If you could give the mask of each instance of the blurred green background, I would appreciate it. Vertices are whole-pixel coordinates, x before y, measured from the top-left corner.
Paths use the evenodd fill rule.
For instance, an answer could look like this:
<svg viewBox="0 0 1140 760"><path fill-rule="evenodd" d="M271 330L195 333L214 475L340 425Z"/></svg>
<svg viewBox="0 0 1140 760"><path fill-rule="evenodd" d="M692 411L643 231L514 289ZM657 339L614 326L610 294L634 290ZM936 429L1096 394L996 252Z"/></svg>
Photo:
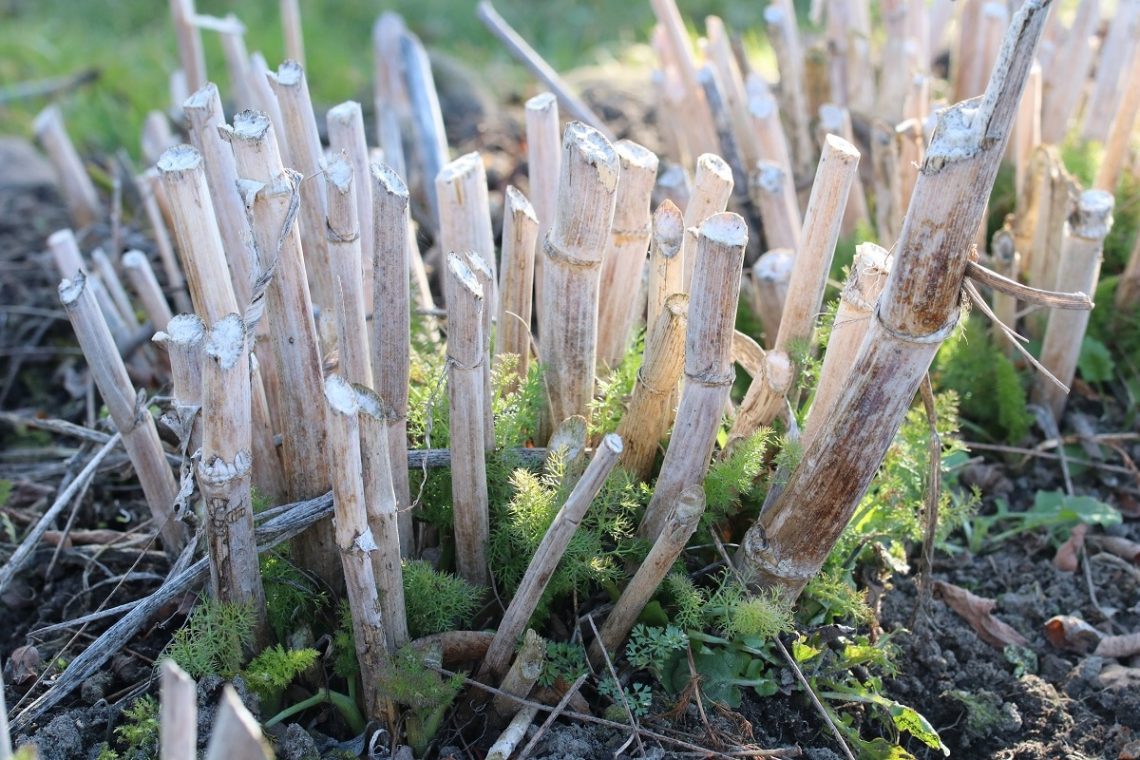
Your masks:
<svg viewBox="0 0 1140 760"><path fill-rule="evenodd" d="M137 157L139 129L147 110L169 106L168 75L179 63L166 0L0 0L0 133L30 134L31 119L48 101L44 96L14 100L3 94L21 83L98 69L99 79L59 98L71 134L81 151L125 149ZM301 0L308 80L318 107L351 98L371 102L371 26L385 9L399 12L429 48L467 62L495 96L535 89L531 80L475 17L475 0ZM631 50L647 41L654 20L648 0L497 0L496 9L558 70L629 58ZM198 13L220 16L234 12L246 26L249 51L262 51L273 68L282 59L283 47L277 0L232 1L198 0ZM765 2L734 0L680 0L682 14L693 29L709 14L720 15L732 29L757 30ZM216 33L203 31L209 72L226 92L224 63ZM752 31L745 37L754 44L759 37Z"/></svg>

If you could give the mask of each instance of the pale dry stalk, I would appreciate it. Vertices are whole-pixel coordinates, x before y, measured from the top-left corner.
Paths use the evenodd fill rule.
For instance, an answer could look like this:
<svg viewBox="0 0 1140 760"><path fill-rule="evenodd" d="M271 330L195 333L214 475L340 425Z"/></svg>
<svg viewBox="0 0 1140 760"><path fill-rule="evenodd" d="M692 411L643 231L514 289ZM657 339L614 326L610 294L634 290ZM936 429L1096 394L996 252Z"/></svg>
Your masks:
<svg viewBox="0 0 1140 760"><path fill-rule="evenodd" d="M895 130L898 147L899 162L898 166L901 204L904 213L910 202L925 152L926 143L921 121L913 118L904 121L897 126Z"/></svg>
<svg viewBox="0 0 1140 760"><path fill-rule="evenodd" d="M1100 0L1081 0L1063 44L1059 46L1043 79L1042 141L1049 144L1059 145L1067 133L1070 121L1084 92L1093 58L1093 52L1090 40L1100 22Z"/></svg>
<svg viewBox="0 0 1140 760"><path fill-rule="evenodd" d="M98 277L101 281L110 299L112 305L130 334L136 333L141 326L138 320L133 306L114 265L102 248L95 248L91 254L91 259Z"/></svg>
<svg viewBox="0 0 1140 760"><path fill-rule="evenodd" d="M40 112L33 124L34 134L48 155L60 180L60 187L73 222L78 227L85 227L103 218L104 212L93 183L66 130L59 106L53 105Z"/></svg>
<svg viewBox="0 0 1140 760"><path fill-rule="evenodd" d="M456 563L459 575L470 582L481 586L487 579L486 549L489 535L488 495L486 474L483 405L483 365L486 359L483 349L483 293L475 274L469 268L462 253L449 253L447 259L448 294L447 379L450 416L450 446L452 453L452 486Z"/></svg>
<svg viewBox="0 0 1140 760"><path fill-rule="evenodd" d="M733 132L739 147L743 164L746 170L754 166L760 158L752 129L748 108L748 97L745 87L743 75L731 48L731 42L724 23L718 16L708 16L705 20L707 41L706 52L710 62L716 71L732 121Z"/></svg>
<svg viewBox="0 0 1140 760"><path fill-rule="evenodd" d="M597 351L598 359L604 366L614 369L619 365L628 347L640 300L635 296L641 285L651 233L650 201L658 166L658 157L643 146L628 140L621 140L613 146L620 164L620 174L615 200L614 216L607 247L603 256L599 294Z"/></svg>
<svg viewBox="0 0 1140 760"><path fill-rule="evenodd" d="M794 190L787 192L792 181L777 162L764 160L758 162L750 180L749 187L752 201L760 216L763 226L765 241L769 249L782 248L794 251L800 247L801 221L798 217L798 208L793 204Z"/></svg>
<svg viewBox="0 0 1140 760"><path fill-rule="evenodd" d="M1140 45L1140 0L1122 0L1116 4L1115 12L1108 26L1107 34L1100 50L1094 85L1085 108L1082 139L1107 142L1110 132L1109 127L1122 107L1123 100L1140 86L1140 79L1136 77Z"/></svg>
<svg viewBox="0 0 1140 760"><path fill-rule="evenodd" d="M1099 277L1104 241L1112 227L1113 194L1102 190L1087 190L1082 193L1067 225L1057 280L1067 289L1090 294L1095 293ZM1058 379L1067 386L1071 385L1091 312L1083 310L1055 310L1050 312L1041 352L1041 363ZM1055 420L1059 421L1066 405L1068 394L1041 374L1037 374L1031 394L1031 400L1050 409Z"/></svg>
<svg viewBox="0 0 1140 760"><path fill-rule="evenodd" d="M284 133L276 135L285 145L291 168L301 173L303 179L299 184L301 201L299 218L302 246L313 304L330 313L333 307L334 291L328 264L327 238L325 228L327 210L325 184L317 177L322 170L323 150L304 70L296 60L288 60L280 65L277 72L268 74L268 78L275 94L281 111Z"/></svg>
<svg viewBox="0 0 1140 760"><path fill-rule="evenodd" d="M1123 92L1118 108L1113 115L1102 157L1093 186L1114 194L1120 173L1128 157L1131 138L1134 133L1140 111L1140 46L1134 54L1130 68L1124 73ZM1131 5L1140 7L1140 2L1133 1ZM1110 29L1115 29L1115 25L1110 25Z"/></svg>
<svg viewBox="0 0 1140 760"><path fill-rule="evenodd" d="M210 325L228 314L239 312L221 235L210 194L202 154L188 144L166 150L157 165L170 201L174 228L196 312ZM280 497L281 465L273 441L273 430L266 393L259 382L253 389L254 441L254 481L259 490L272 500Z"/></svg>
<svg viewBox="0 0 1140 760"><path fill-rule="evenodd" d="M672 418L672 400L684 364L685 338L689 297L682 293L675 293L666 300L663 309L651 326L646 337L643 363L639 370L630 402L618 428L618 433L625 443L621 463L627 471L642 480L648 480L660 441L665 436Z"/></svg>
<svg viewBox="0 0 1140 760"><path fill-rule="evenodd" d="M236 312L213 323L204 348L202 367L202 447L197 469L197 479L206 507L206 541L210 563L211 593L217 601L245 606L253 616L254 647L261 649L270 643L265 597L257 555L251 494L252 438L251 390L247 328Z"/></svg>
<svg viewBox="0 0 1140 760"><path fill-rule="evenodd" d="M1008 222L994 234L991 246L991 267L999 274L1017 282L1020 268L1020 255L1016 248L1012 227ZM1001 324L992 324L994 338L1004 335L1003 325L1016 331L1018 302L1016 297L993 289L991 296L993 313Z"/></svg>
<svg viewBox="0 0 1140 760"><path fill-rule="evenodd" d="M450 159L450 155L438 94L427 53L419 39L406 29L399 37L400 60L405 84L405 90L408 94L416 155L422 174L424 191L428 197L432 220L439 219L440 211L434 180ZM448 251L441 249L441 253L445 258Z"/></svg>
<svg viewBox="0 0 1140 760"><path fill-rule="evenodd" d="M732 172L727 163L718 155L707 153L698 157L696 170L690 199L684 210L684 224L685 234L682 246L682 258L684 269L683 292L690 292L696 258L697 231L704 221L714 215L725 211L734 187Z"/></svg>
<svg viewBox="0 0 1140 760"><path fill-rule="evenodd" d="M325 417L328 426L326 459L332 482L336 544L342 566L351 615L356 655L364 688L367 718L383 722L386 716L378 684L385 667L385 654L388 650L373 568L374 555L379 551L367 518L364 477L361 456L361 437L357 393L349 383L337 374L327 378L324 384L324 396L328 407Z"/></svg>
<svg viewBox="0 0 1140 760"><path fill-rule="evenodd" d="M547 91L528 99L525 106L528 178L530 195L538 221L539 227L534 264L534 310L540 314L542 309L543 265L544 256L541 247L547 236L554 221L562 159L558 104L555 96Z"/></svg>
<svg viewBox="0 0 1140 760"><path fill-rule="evenodd" d="M1027 0L1015 14L986 93L980 98L941 112L895 253L896 263L851 373L852 380L837 399L829 424L806 448L784 489L748 532L735 560L738 566L757 586L773 588L794 599L819 569L848 522L887 451L941 342L952 333L959 314L962 284L970 248L985 209L1049 7L1048 0Z"/></svg>
<svg viewBox="0 0 1140 760"><path fill-rule="evenodd" d="M495 437L493 407L494 390L492 380L490 343L491 339L491 321L487 313L488 305L484 302L481 356L482 356L482 374L484 386L483 397L483 430L486 452L492 452L495 448ZM473 273L484 294L491 292L495 287L494 275L481 256L473 250L466 250L464 254L466 262Z"/></svg>
<svg viewBox="0 0 1140 760"><path fill-rule="evenodd" d="M746 89L749 99L748 103L750 120L760 159L778 162L794 186L794 170L791 154L781 121L778 104L764 80L756 73L750 73L746 80ZM798 200L796 204L798 214Z"/></svg>
<svg viewBox="0 0 1140 760"><path fill-rule="evenodd" d="M160 757L164 760L197 760L197 684L172 659L163 659L160 668L160 685L159 745Z"/></svg>
<svg viewBox="0 0 1140 760"><path fill-rule="evenodd" d="M372 387L373 380L368 333L365 282L361 275L363 269L360 230L356 193L359 185L353 167L344 153L340 152L327 163L324 174L328 212L326 229L330 276L334 284L334 297L337 325L339 360L339 372L350 382Z"/></svg>
<svg viewBox="0 0 1140 760"><path fill-rule="evenodd" d="M651 328L666 308L666 303L673 294L684 292L683 279L683 262L680 256L684 232L683 216L677 205L667 199L658 206L653 215L647 294L647 326Z"/></svg>
<svg viewBox="0 0 1140 760"><path fill-rule="evenodd" d="M653 203L659 206L667 200L671 202L679 209L686 207L691 196L691 188L688 175L682 165L673 163L667 163L660 171L654 190Z"/></svg>
<svg viewBox="0 0 1140 760"><path fill-rule="evenodd" d="M853 234L859 223L870 224L870 217L865 193L861 179L856 175L851 188L846 206L844 207L842 233L848 235ZM828 103L819 108L819 128L825 134L835 134L854 146L854 135L849 111L843 107ZM796 247L770 241L769 248L784 247ZM764 230L767 234L767 225Z"/></svg>
<svg viewBox="0 0 1140 760"><path fill-rule="evenodd" d="M201 440L202 377L203 351L207 335L206 325L196 314L179 314L170 320L165 330L157 332L152 340L166 350L171 368L172 386L172 417L164 415L163 421L177 433L182 453L188 457L199 451Z"/></svg>
<svg viewBox="0 0 1140 760"><path fill-rule="evenodd" d="M790 2L779 2L765 7L763 14L768 36L776 56L780 74L780 93L786 108L793 145L793 165L798 171L805 172L809 169L814 150L809 130L809 116L806 97L803 67L803 52L800 45L794 11Z"/></svg>
<svg viewBox="0 0 1140 760"><path fill-rule="evenodd" d="M1138 235L1124 272L1122 274L1118 283L1115 299L1115 304L1118 309L1127 309L1134 308L1140 295L1140 235Z"/></svg>
<svg viewBox="0 0 1140 760"><path fill-rule="evenodd" d="M751 291L753 308L759 317L764 330L764 343L770 349L774 347L785 305L790 281L796 259L794 249L778 248L766 252L759 257L752 268L752 286Z"/></svg>
<svg viewBox="0 0 1140 760"><path fill-rule="evenodd" d="M519 381L525 381L529 368L535 258L536 245L539 233L539 221L529 200L515 186L508 186L505 192L502 233L502 269L500 273L499 298L495 355L512 354L518 357L515 371ZM507 388L517 388L517 382L511 382Z"/></svg>
<svg viewBox="0 0 1140 760"><path fill-rule="evenodd" d="M185 526L175 518L173 507L178 488L165 456L155 423L142 397L137 395L109 331L87 282L87 276L80 270L70 279L64 279L59 286L59 296L87 360L90 373L117 429L122 435L123 444L137 474L158 532L169 556L177 556L186 540Z"/></svg>
<svg viewBox="0 0 1140 760"><path fill-rule="evenodd" d="M165 330L173 314L147 257L141 251L132 250L125 253L121 260L129 281L143 305L144 312L156 331Z"/></svg>
<svg viewBox="0 0 1140 760"><path fill-rule="evenodd" d="M1018 198L1022 197L1029 175L1032 159L1037 146L1041 144L1042 70L1040 64L1034 62L1021 100L1015 126L1015 131L1012 139L1015 170L1015 193Z"/></svg>
<svg viewBox="0 0 1140 760"><path fill-rule="evenodd" d="M864 243L857 246L850 274L841 294L819 375L811 408L806 425L801 435L801 446L806 446L826 425L838 397L851 379L851 371L863 339L874 319L876 305L889 277L891 261L888 251L873 243Z"/></svg>
<svg viewBox="0 0 1140 760"><path fill-rule="evenodd" d="M900 176L900 163L899 148L894 127L882 120L877 120L872 124L870 137L872 174L876 201L875 218L875 226L880 242L887 247L891 247L898 238L905 214Z"/></svg>
<svg viewBox="0 0 1140 760"><path fill-rule="evenodd" d="M231 98L237 110L256 107L257 100L249 81L250 60L245 41L245 27L234 14L228 14L225 18L231 28L220 33L220 41L229 81Z"/></svg>
<svg viewBox="0 0 1140 760"><path fill-rule="evenodd" d="M237 188L237 174L232 151L217 129L224 124L224 113L218 89L212 82L189 97L182 107L188 122L191 141L202 157L208 187L224 253L232 274L232 287L238 304L243 308L249 303L256 267L252 252L248 246L248 223L245 216L245 209Z"/></svg>
<svg viewBox="0 0 1140 760"><path fill-rule="evenodd" d="M488 751L487 760L509 760L523 740L527 737L527 732L538 713L538 705L530 704L519 709L508 725L499 736Z"/></svg>
<svg viewBox="0 0 1140 760"><path fill-rule="evenodd" d="M683 89L683 101L687 122L691 122L686 131L689 136L689 149L693 155L718 152L718 143L710 111L697 78L697 67L686 29L675 0L651 0L651 6L661 28L663 40L667 47L670 60L676 67Z"/></svg>
<svg viewBox="0 0 1140 760"><path fill-rule="evenodd" d="M688 541L696 530L705 509L705 495L701 485L691 485L677 495L661 532L649 553L622 592L590 648L589 658L596 668L604 662L603 649L609 653L615 652L632 628L645 606L656 592L665 577L673 567Z"/></svg>
<svg viewBox="0 0 1140 760"><path fill-rule="evenodd" d="M485 656L480 671L480 677L498 681L507 671L517 641L524 631L527 623L533 614L549 581L590 505L600 491L617 462L623 448L621 438L614 434L607 434L596 449L592 460L555 517L536 550L505 613Z"/></svg>
<svg viewBox="0 0 1140 760"><path fill-rule="evenodd" d="M595 380L599 276L602 256L611 231L619 173L619 160L615 150L602 134L580 122L573 122L565 129L558 200L554 219L543 249L544 300L539 315L542 357L547 369L545 379L550 401L549 419L556 425L568 417L582 415L588 418Z"/></svg>
<svg viewBox="0 0 1140 760"><path fill-rule="evenodd" d="M301 15L299 0L280 0L280 11L286 58L294 60L303 66L305 62Z"/></svg>
<svg viewBox="0 0 1140 760"><path fill-rule="evenodd" d="M275 756L269 743L263 736L258 722L244 705L232 685L226 684L223 688L223 693L218 705L212 732L204 756L204 760L270 760Z"/></svg>
<svg viewBox="0 0 1140 760"><path fill-rule="evenodd" d="M388 450L399 512L402 516L401 547L405 556L410 556L412 546L410 530L411 504L408 476L407 427L411 316L410 291L410 263L415 243L410 234L409 201L408 190L400 177L385 164L373 164L371 170L373 208L370 212L374 231L372 292L374 305L371 361L375 390L393 412L387 424Z"/></svg>
<svg viewBox="0 0 1140 760"><path fill-rule="evenodd" d="M250 64L248 79L251 91L254 95L254 101L255 105L250 107L265 113L273 125L275 133L284 134L284 119L278 99L269 81L269 77L271 73L266 60L260 52L255 52L250 55Z"/></svg>
<svg viewBox="0 0 1140 760"><path fill-rule="evenodd" d="M325 116L330 148L334 155L343 151L352 167L359 229L360 249L363 253L362 267L363 281L370 284L373 280L373 263L374 237L372 217L372 188L370 178L369 150L365 131L361 105L354 101L346 101L330 109ZM366 312L373 313L372 288L366 287L364 292Z"/></svg>
<svg viewBox="0 0 1140 760"><path fill-rule="evenodd" d="M518 652L498 688L502 693L525 699L541 675L545 665L546 641L532 629L527 629ZM518 712L518 702L500 694L492 702L492 709L500 725Z"/></svg>
<svg viewBox="0 0 1140 760"><path fill-rule="evenodd" d="M745 245L747 241L747 225L738 214L722 213L708 218L699 228L696 254L698 261L690 294L685 351L684 386L671 438L654 492L639 530L641 535L653 542L660 534L676 497L687 487L701 484L708 469L721 418L735 374L732 365L733 328L738 302Z"/></svg>
<svg viewBox="0 0 1140 760"><path fill-rule="evenodd" d="M1029 246L1018 249L1031 253L1028 265L1028 284L1038 289L1055 290L1058 284L1057 276L1063 244L1065 225L1076 203L1080 190L1079 183L1067 170L1059 150L1053 146L1043 148L1046 165L1036 200L1037 208L1036 223Z"/></svg>
<svg viewBox="0 0 1140 760"><path fill-rule="evenodd" d="M733 196L737 202L746 205L748 201L748 175L741 148L733 130L732 114L726 101L722 84L714 67L707 63L698 70L698 80L713 118L713 124L719 147L718 152L729 166L733 177Z"/></svg>
<svg viewBox="0 0 1140 760"><path fill-rule="evenodd" d="M403 553L401 546L412 546L411 513L405 508L402 512L396 494L387 437L393 410L371 389L355 385L360 414L361 454L363 473L365 507L368 523L378 548L372 554L372 563L388 652L393 653L409 639L407 624L401 560Z"/></svg>
<svg viewBox="0 0 1140 760"><path fill-rule="evenodd" d="M87 286L91 291L116 344L120 351L131 341L132 335L119 310L115 305L98 275L91 276L90 269L84 260L73 232L69 229L62 229L52 233L47 240L47 244L62 278L74 278L76 273L81 271L88 276Z"/></svg>
<svg viewBox="0 0 1140 760"><path fill-rule="evenodd" d="M150 225L168 289L173 299L175 309L183 313L192 311L192 304L185 290L185 283L160 205L157 195L161 190L161 182L156 169L151 169L137 177L136 182L143 204L145 214Z"/></svg>
<svg viewBox="0 0 1140 760"><path fill-rule="evenodd" d="M295 209L298 177L295 172L284 172L270 120L264 113L245 111L235 116L233 127L222 132L232 144L253 234L261 272L273 272L264 290L264 316L280 379L281 396L282 450L286 492L292 500L318 497L327 490L325 405L312 403L322 395L321 361L298 228L290 209ZM322 521L294 541L295 552L302 565L312 570L336 587L340 585L331 526Z"/></svg>
<svg viewBox="0 0 1140 760"><path fill-rule="evenodd" d="M967 0L967 2L957 5L959 30L952 77L954 102L978 96L986 84L986 72L981 71L981 65L984 58L981 44L982 8L985 0Z"/></svg>
<svg viewBox="0 0 1140 760"><path fill-rule="evenodd" d="M194 92L207 84L207 69L200 31L194 22L196 14L194 0L170 0L171 15L176 34L181 70L185 78L187 91Z"/></svg>

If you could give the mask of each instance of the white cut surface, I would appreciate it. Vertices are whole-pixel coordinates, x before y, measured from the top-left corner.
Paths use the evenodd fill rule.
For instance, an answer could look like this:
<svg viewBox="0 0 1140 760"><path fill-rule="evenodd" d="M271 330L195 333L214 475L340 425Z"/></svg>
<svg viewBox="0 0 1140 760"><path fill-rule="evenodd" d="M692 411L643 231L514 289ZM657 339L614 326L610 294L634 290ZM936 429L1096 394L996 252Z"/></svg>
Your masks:
<svg viewBox="0 0 1140 760"><path fill-rule="evenodd" d="M408 190L405 182L393 169L386 164L379 162L371 163L371 172L375 185L384 193L404 198L408 198Z"/></svg>
<svg viewBox="0 0 1140 760"><path fill-rule="evenodd" d="M183 144L167 149L157 161L157 167L163 174L191 171L201 168L203 164L202 155L191 145Z"/></svg>
<svg viewBox="0 0 1140 760"><path fill-rule="evenodd" d="M340 151L327 162L325 172L328 181L342 194L348 192L353 179L353 168L344 151Z"/></svg>
<svg viewBox="0 0 1140 760"><path fill-rule="evenodd" d="M619 165L617 155L611 143L597 130L581 122L571 122L565 129L563 141L564 153L564 165L584 164L596 168L598 180L608 193L615 191L619 175Z"/></svg>
<svg viewBox="0 0 1140 760"><path fill-rule="evenodd" d="M287 60L280 64L276 75L270 73L270 81L283 87L295 87L304 83L304 71L302 66L297 62L293 60Z"/></svg>
<svg viewBox="0 0 1140 760"><path fill-rule="evenodd" d="M201 318L193 314L180 314L173 317L167 326L166 332L158 335L164 335L167 342L177 345L192 345L202 342L206 337L206 328Z"/></svg>
<svg viewBox="0 0 1140 760"><path fill-rule="evenodd" d="M782 248L770 250L761 255L753 266L753 275L758 279L772 281L787 281L794 266L794 255L790 249Z"/></svg>
<svg viewBox="0 0 1140 760"><path fill-rule="evenodd" d="M86 286L86 277L82 270L79 270L72 279L63 278L58 287L59 298L65 306L72 306L82 294Z"/></svg>
<svg viewBox="0 0 1140 760"><path fill-rule="evenodd" d="M454 252L448 253L448 267L449 271L457 280L460 285L468 290L477 298L483 299L483 290L476 276L471 270L465 260L465 256Z"/></svg>
<svg viewBox="0 0 1140 760"><path fill-rule="evenodd" d="M699 229L699 236L725 246L740 247L744 246L747 240L747 225L741 216L732 212L723 212L711 216L702 223Z"/></svg>
<svg viewBox="0 0 1140 760"><path fill-rule="evenodd" d="M538 222L537 216L532 204L528 198L519 189L512 185L508 185L505 194L505 203L507 211L507 215L514 215L521 214L536 223Z"/></svg>
<svg viewBox="0 0 1140 760"><path fill-rule="evenodd" d="M550 92L544 92L532 97L526 102L525 107L527 111L545 111L550 108L556 106L556 97Z"/></svg>
<svg viewBox="0 0 1140 760"><path fill-rule="evenodd" d="M260 140L265 136L271 125L268 115L258 110L246 109L234 115L231 133L245 140Z"/></svg>
<svg viewBox="0 0 1140 760"><path fill-rule="evenodd" d="M362 111L360 103L351 100L339 104L329 109L326 115L327 122L349 125L362 118Z"/></svg>
<svg viewBox="0 0 1140 760"><path fill-rule="evenodd" d="M217 101L219 94L216 86L212 81L208 83L188 97L183 104L183 111L203 110L207 111L212 110L212 105Z"/></svg>
<svg viewBox="0 0 1140 760"><path fill-rule="evenodd" d="M359 409L357 392L352 385L339 375L330 375L325 381L324 387L326 399L334 411L346 415L355 415Z"/></svg>
<svg viewBox="0 0 1140 760"><path fill-rule="evenodd" d="M237 363L245 350L246 327L242 319L236 314L229 314L216 322L211 329L205 348L207 354L216 359L224 370L231 370Z"/></svg>
<svg viewBox="0 0 1140 760"><path fill-rule="evenodd" d="M1077 208L1070 221L1073 234L1088 239L1102 239L1106 237L1111 229L1113 222L1114 195L1105 191L1092 189L1083 191L1077 204Z"/></svg>

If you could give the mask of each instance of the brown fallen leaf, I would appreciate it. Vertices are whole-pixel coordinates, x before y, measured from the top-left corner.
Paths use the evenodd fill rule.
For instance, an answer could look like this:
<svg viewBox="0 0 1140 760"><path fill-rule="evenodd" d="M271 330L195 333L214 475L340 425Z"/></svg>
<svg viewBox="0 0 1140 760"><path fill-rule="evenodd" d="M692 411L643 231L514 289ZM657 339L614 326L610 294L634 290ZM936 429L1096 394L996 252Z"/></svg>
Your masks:
<svg viewBox="0 0 1140 760"><path fill-rule="evenodd" d="M1029 642L1026 638L1013 628L993 615L992 611L996 604L994 600L980 597L956 585L940 581L934 581L934 594L941 599L956 613L967 621L983 641L999 649L1009 645L1028 646Z"/></svg>
<svg viewBox="0 0 1140 760"><path fill-rule="evenodd" d="M1064 572L1075 572L1079 566L1079 553L1084 544L1085 537L1088 525L1079 522L1073 529L1069 537L1058 549L1053 560L1054 567Z"/></svg>
<svg viewBox="0 0 1140 760"><path fill-rule="evenodd" d="M41 668L42 658L37 648L32 645L25 645L13 650L5 667L5 676L12 685L21 686L36 679Z"/></svg>
<svg viewBox="0 0 1140 760"><path fill-rule="evenodd" d="M1104 634L1080 618L1068 615L1058 615L1046 621L1044 628L1045 635L1050 644L1059 649L1085 654L1090 652L1097 648L1103 638Z"/></svg>
<svg viewBox="0 0 1140 760"><path fill-rule="evenodd" d="M1133 564L1140 564L1140 544L1125 538L1113 536L1090 537L1089 544L1108 552Z"/></svg>

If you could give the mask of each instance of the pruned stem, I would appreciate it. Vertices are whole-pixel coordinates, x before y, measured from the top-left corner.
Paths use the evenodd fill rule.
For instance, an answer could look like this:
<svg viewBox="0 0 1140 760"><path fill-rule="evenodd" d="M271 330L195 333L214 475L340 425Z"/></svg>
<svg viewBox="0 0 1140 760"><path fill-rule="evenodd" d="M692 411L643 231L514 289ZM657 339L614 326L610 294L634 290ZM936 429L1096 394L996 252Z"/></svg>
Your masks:
<svg viewBox="0 0 1140 760"><path fill-rule="evenodd" d="M680 255L684 233L683 217L681 211L672 201L667 199L658 206L653 215L648 284L647 313L647 325L650 330L666 308L666 303L672 295L684 292L683 279L683 261Z"/></svg>
<svg viewBox="0 0 1140 760"><path fill-rule="evenodd" d="M684 226L685 232L682 255L684 270L684 292L690 292L696 258L697 230L706 219L725 210L734 186L731 169L723 159L714 154L703 154L698 158L693 187L689 202L684 211Z"/></svg>
<svg viewBox="0 0 1140 760"><path fill-rule="evenodd" d="M649 478L660 441L668 430L671 414L672 399L684 364L684 347L689 297L681 292L671 295L647 335L643 363L638 373L632 397L617 431L625 443L621 462L625 469L643 481Z"/></svg>
<svg viewBox="0 0 1140 760"><path fill-rule="evenodd" d="M562 159L558 107L556 97L547 91L528 99L525 109L526 117L527 160L530 194L539 226L534 267L534 309L540 315L542 307L543 267L544 256L541 248L554 221Z"/></svg>
<svg viewBox="0 0 1140 760"><path fill-rule="evenodd" d="M544 245L544 298L539 322L543 360L547 367L545 377L550 399L550 417L554 424L574 415L588 416L594 388L595 373L599 274L601 259L612 225L619 172L617 153L602 134L580 122L567 125L564 135L561 178L555 218Z"/></svg>
<svg viewBox="0 0 1140 760"><path fill-rule="evenodd" d="M160 732L160 753L163 760L195 760L197 756L197 685L172 659L164 659L160 665L161 699L159 728ZM5 727L0 726L0 743L6 735ZM0 714L4 711L0 703ZM1 721L6 714L0 716Z"/></svg>
<svg viewBox="0 0 1140 760"><path fill-rule="evenodd" d="M488 496L485 457L482 367L486 360L483 350L482 327L483 293L475 274L471 271L461 254L451 253L447 257L449 286L447 352L450 441L452 452L452 488L457 569L460 575L471 583L482 585L487 581L486 547L489 536Z"/></svg>
<svg viewBox="0 0 1140 760"><path fill-rule="evenodd" d="M542 673L545 664L546 642L532 629L528 629L523 638L522 645L500 685L500 690L508 694L525 699ZM499 720L499 726L519 709L516 702L504 696L496 696L492 703L492 709Z"/></svg>
<svg viewBox="0 0 1140 760"><path fill-rule="evenodd" d="M695 268L690 298L685 350L685 383L670 442L653 495L640 528L641 535L655 541L664 525L675 498L687 487L701 483L707 471L724 407L734 376L732 365L732 344L747 233L746 222L737 214L721 213L708 218L698 230L696 255L700 265Z"/></svg>
<svg viewBox="0 0 1140 760"><path fill-rule="evenodd" d="M520 381L525 381L528 371L530 352L534 273L536 244L539 232L539 221L529 200L515 186L508 186L505 193L502 238L502 270L500 274L499 301L495 347L495 355L510 354L517 356L516 374ZM510 387L517 387L517 383L512 383Z"/></svg>
<svg viewBox="0 0 1140 760"><path fill-rule="evenodd" d="M218 601L246 606L253 615L255 645L259 649L269 644L270 639L263 587L257 558L251 497L252 441L251 389L247 332L245 324L237 314L230 314L214 323L205 345L202 366L202 450L197 469L198 482L206 505L206 538L210 561L212 594Z"/></svg>
<svg viewBox="0 0 1140 760"><path fill-rule="evenodd" d="M373 378L369 347L362 260L360 228L356 198L357 184L353 166L342 151L328 162L324 174L328 211L326 228L330 273L334 286L334 298L337 326L340 373L350 382L373 387Z"/></svg>
<svg viewBox="0 0 1140 760"><path fill-rule="evenodd" d="M64 279L59 288L59 297L69 318L88 363L89 369L113 421L122 435L124 447L134 466L151 512L168 554L176 557L185 542L185 526L175 518L173 507L178 488L165 456L155 423L142 398L137 395L105 322L87 284L86 276L81 270L71 279Z"/></svg>
<svg viewBox="0 0 1140 760"><path fill-rule="evenodd" d="M263 737L258 722L243 704L232 685L226 684L223 688L223 694L218 706L211 736L204 756L206 760L233 760L237 758L244 760L269 760L275 756L268 741Z"/></svg>
<svg viewBox="0 0 1140 760"><path fill-rule="evenodd" d="M165 330L173 314L147 257L140 251L132 250L125 253L121 260L132 287L138 295L148 319L156 330Z"/></svg>
<svg viewBox="0 0 1140 760"><path fill-rule="evenodd" d="M372 289L368 286L373 280L373 256L374 245L372 211L372 184L370 180L370 163L361 105L354 101L347 101L332 108L327 112L326 121L330 147L334 155L343 151L352 167L354 180L353 184L356 201L356 213L359 227L360 249L363 254L362 268L366 312L373 312Z"/></svg>

